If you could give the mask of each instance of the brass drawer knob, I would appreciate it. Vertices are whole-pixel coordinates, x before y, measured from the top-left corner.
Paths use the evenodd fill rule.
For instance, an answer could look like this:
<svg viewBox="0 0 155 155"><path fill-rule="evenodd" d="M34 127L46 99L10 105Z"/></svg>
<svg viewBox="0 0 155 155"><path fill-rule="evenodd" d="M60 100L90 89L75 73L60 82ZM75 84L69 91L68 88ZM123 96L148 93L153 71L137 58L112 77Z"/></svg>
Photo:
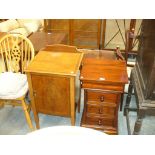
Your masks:
<svg viewBox="0 0 155 155"><path fill-rule="evenodd" d="M105 101L104 100L104 96L101 96L100 99L101 102Z"/></svg>
<svg viewBox="0 0 155 155"><path fill-rule="evenodd" d="M102 125L102 121L100 119L98 122L98 125Z"/></svg>
<svg viewBox="0 0 155 155"><path fill-rule="evenodd" d="M103 112L101 107L99 110L99 114L102 114Z"/></svg>
<svg viewBox="0 0 155 155"><path fill-rule="evenodd" d="M33 91L33 95L35 98L37 94L35 90Z"/></svg>

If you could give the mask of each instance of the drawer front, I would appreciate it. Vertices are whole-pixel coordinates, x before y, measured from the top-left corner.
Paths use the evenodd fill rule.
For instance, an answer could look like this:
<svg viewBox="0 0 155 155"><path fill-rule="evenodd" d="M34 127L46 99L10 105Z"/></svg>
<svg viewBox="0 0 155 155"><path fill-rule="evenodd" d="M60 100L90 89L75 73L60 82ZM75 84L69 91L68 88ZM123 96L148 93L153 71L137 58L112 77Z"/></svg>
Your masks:
<svg viewBox="0 0 155 155"><path fill-rule="evenodd" d="M100 105L91 104L87 104L86 107L86 112L90 114L95 114L104 115L115 116L116 114L116 106L114 103L113 106L109 106L108 104L108 106Z"/></svg>
<svg viewBox="0 0 155 155"><path fill-rule="evenodd" d="M96 126L105 126L116 127L115 124L115 122L113 118L106 118L92 117L87 116L86 119L86 124Z"/></svg>
<svg viewBox="0 0 155 155"><path fill-rule="evenodd" d="M87 101L89 102L90 101L105 102L112 103L116 103L117 101L118 94L110 93L103 92L97 91L87 91Z"/></svg>

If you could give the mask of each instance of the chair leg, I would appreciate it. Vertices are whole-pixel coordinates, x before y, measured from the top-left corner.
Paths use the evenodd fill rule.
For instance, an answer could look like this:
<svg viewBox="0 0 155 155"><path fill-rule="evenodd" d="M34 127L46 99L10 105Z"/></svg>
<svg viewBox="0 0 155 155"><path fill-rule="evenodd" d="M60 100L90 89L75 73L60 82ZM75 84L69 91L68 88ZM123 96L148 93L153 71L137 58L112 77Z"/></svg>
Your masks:
<svg viewBox="0 0 155 155"><path fill-rule="evenodd" d="M33 131L34 129L30 116L30 114L29 114L27 106L23 98L22 100L22 105L26 119L26 120L28 124L30 129Z"/></svg>

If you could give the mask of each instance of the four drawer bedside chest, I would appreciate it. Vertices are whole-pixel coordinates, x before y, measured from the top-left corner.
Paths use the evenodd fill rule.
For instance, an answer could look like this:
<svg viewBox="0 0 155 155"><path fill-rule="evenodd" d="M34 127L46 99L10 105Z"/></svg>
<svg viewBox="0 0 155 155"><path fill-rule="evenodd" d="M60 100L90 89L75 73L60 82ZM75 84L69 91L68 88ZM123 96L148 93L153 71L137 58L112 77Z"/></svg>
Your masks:
<svg viewBox="0 0 155 155"><path fill-rule="evenodd" d="M94 58L85 58L82 64L82 67L80 76L81 86L84 90L84 108L81 122L81 126L101 130L108 134L118 134L118 109L120 101L121 94L124 92L124 85L129 82L128 81L128 77L126 69L126 65L125 61L113 60L109 60Z"/></svg>
<svg viewBox="0 0 155 155"><path fill-rule="evenodd" d="M80 52L75 53L61 52L40 51L35 57L26 70L25 69L28 79L29 86L30 92L30 96L32 105L32 109L34 114L34 118L36 123L36 128L40 128L39 124L39 120L38 113L40 113L60 116L71 117L71 124L75 126L75 79L79 69L83 55L83 53L78 53Z"/></svg>

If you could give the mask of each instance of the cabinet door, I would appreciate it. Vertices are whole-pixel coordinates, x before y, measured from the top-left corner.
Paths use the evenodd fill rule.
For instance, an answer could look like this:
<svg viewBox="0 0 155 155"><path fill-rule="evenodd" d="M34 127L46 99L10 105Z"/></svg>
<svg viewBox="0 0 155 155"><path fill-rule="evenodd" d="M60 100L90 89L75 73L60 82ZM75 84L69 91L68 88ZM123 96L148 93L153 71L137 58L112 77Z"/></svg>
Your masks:
<svg viewBox="0 0 155 155"><path fill-rule="evenodd" d="M99 48L101 36L101 20L93 19L74 19L76 20L70 19L45 19L44 21L45 31L50 32L64 32L68 34L68 43L71 45L77 46L79 48Z"/></svg>
<svg viewBox="0 0 155 155"><path fill-rule="evenodd" d="M69 78L56 76L38 75L33 74L31 80L32 78L32 83L34 98L36 108L37 112L47 114L49 114L61 116L70 116L70 107L69 84Z"/></svg>
<svg viewBox="0 0 155 155"><path fill-rule="evenodd" d="M45 29L49 32L51 31L52 32L65 32L63 31L68 32L69 30L69 20L65 19L64 20L62 19L45 19L44 21L45 25Z"/></svg>

